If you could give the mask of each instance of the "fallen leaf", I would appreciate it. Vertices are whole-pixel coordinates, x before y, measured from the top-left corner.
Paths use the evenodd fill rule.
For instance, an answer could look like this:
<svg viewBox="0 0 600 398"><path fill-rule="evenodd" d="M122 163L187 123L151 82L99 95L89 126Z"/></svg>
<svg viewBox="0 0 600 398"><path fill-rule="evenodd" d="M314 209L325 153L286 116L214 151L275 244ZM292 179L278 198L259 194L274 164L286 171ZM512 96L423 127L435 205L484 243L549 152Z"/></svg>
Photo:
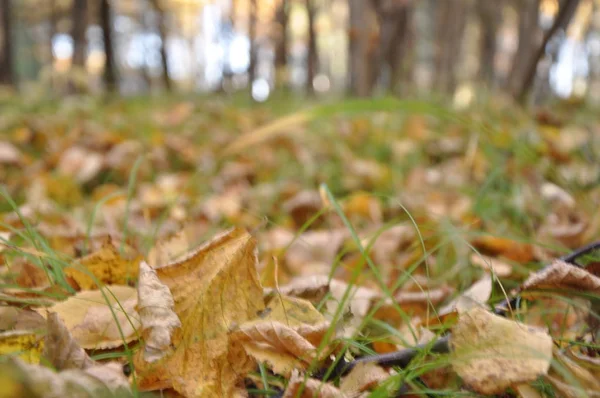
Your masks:
<svg viewBox="0 0 600 398"><path fill-rule="evenodd" d="M154 362L169 353L173 343L172 338L174 331L178 331L181 327L181 323L174 311L174 302L173 297L168 287L161 283L155 271L142 261L140 265L139 281L138 286L138 304L137 309L140 316L144 341L144 360L148 362Z"/></svg>
<svg viewBox="0 0 600 398"><path fill-rule="evenodd" d="M78 344L55 312L50 312L47 317L47 333L45 339L44 353L43 354L57 370L74 369L85 369L97 365Z"/></svg>
<svg viewBox="0 0 600 398"><path fill-rule="evenodd" d="M123 285L132 284L136 279L140 258L125 259L119 253L109 237L99 250L82 258L75 264L69 267L65 268L65 275L71 278L76 283L78 290L92 290L97 289L104 284L111 285Z"/></svg>
<svg viewBox="0 0 600 398"><path fill-rule="evenodd" d="M487 254L490 254L494 256L501 256L520 263L525 263L533 260L533 248L531 245L500 237L488 235L480 236L474 239L472 243L477 249Z"/></svg>
<svg viewBox="0 0 600 398"><path fill-rule="evenodd" d="M39 363L44 345L43 339L36 331L21 330L16 331L9 331L0 333L0 356L18 356L24 361L34 364Z"/></svg>
<svg viewBox="0 0 600 398"><path fill-rule="evenodd" d="M65 175L74 177L79 183L85 183L93 179L100 172L104 165L104 158L102 154L90 151L82 147L74 146L64 150L57 166L57 170L61 173Z"/></svg>
<svg viewBox="0 0 600 398"><path fill-rule="evenodd" d="M334 230L321 230L309 231L302 234L290 245L285 254L286 263L289 269L296 275L301 275L307 272L308 264L312 265L311 269L318 269L322 270L321 274L327 274L330 270L338 251L349 233L346 228Z"/></svg>
<svg viewBox="0 0 600 398"><path fill-rule="evenodd" d="M497 277L501 278L510 276L512 272L513 266L497 258L490 257L474 253L470 257L470 261L472 264L492 273Z"/></svg>
<svg viewBox="0 0 600 398"><path fill-rule="evenodd" d="M7 141L0 141L0 164L18 164L23 160L23 156L17 147L16 147L11 143Z"/></svg>
<svg viewBox="0 0 600 398"><path fill-rule="evenodd" d="M559 289L600 294L600 278L590 273L584 268L577 267L560 260L555 260L551 265L531 275L521 286L521 290L524 291L535 289Z"/></svg>
<svg viewBox="0 0 600 398"><path fill-rule="evenodd" d="M332 385L318 380L303 376L296 369L292 374L282 398L312 398L316 397L323 398L346 398L348 396Z"/></svg>
<svg viewBox="0 0 600 398"><path fill-rule="evenodd" d="M132 341L138 338L137 330L140 325L139 316L135 310L137 302L137 294L136 289L126 286L115 285L106 287L100 290L82 291L62 302L58 303L51 307L51 311L56 312L67 328L81 347L88 349L100 349L115 348Z"/></svg>
<svg viewBox="0 0 600 398"><path fill-rule="evenodd" d="M148 253L148 260L147 264L154 269L162 267L178 261L187 255L190 250L193 246L192 238L185 228L174 235L167 238L158 240Z"/></svg>
<svg viewBox="0 0 600 398"><path fill-rule="evenodd" d="M301 299L278 295L274 295L263 312L263 316L245 323L231 335L232 341L241 342L247 353L260 362L267 362L269 366L275 373L288 376L293 369L306 369L310 362L317 357L317 349L329 327L329 323L325 319L313 306L310 302ZM324 350L320 356L327 355L328 351Z"/></svg>
<svg viewBox="0 0 600 398"><path fill-rule="evenodd" d="M340 384L340 389L343 393L353 397L358 395L363 392L368 391L375 387L380 383L390 377L390 373L374 362L363 362L358 364L351 370L349 374L344 377Z"/></svg>
<svg viewBox="0 0 600 398"><path fill-rule="evenodd" d="M127 378L123 374L121 364L113 362L84 369L74 369L66 370L57 373L43 366L28 364L17 358L12 357L0 365L0 374L10 374L9 380L18 381L10 388L22 397L41 398L54 398L73 397L90 398L102 396L113 397L133 397ZM3 385L3 392L7 391Z"/></svg>
<svg viewBox="0 0 600 398"><path fill-rule="evenodd" d="M475 283L447 305L440 309L439 314L444 315L454 311L460 312L465 312L472 308L485 306L491 295L492 291L492 280L490 274L485 274L480 280Z"/></svg>
<svg viewBox="0 0 600 398"><path fill-rule="evenodd" d="M450 360L453 368L468 386L477 392L485 394L493 394L500 393L512 385L532 381L547 373L552 357L552 340L546 331L503 318L479 307L475 307L461 314L458 323L453 327L450 342L451 351Z"/></svg>
<svg viewBox="0 0 600 398"><path fill-rule="evenodd" d="M171 355L152 363L145 362L142 350L133 358L141 389L167 388L171 386L180 393L189 397L235 396L242 394L241 383L245 374L253 368L254 362L245 352L241 344L232 342L229 334L246 321L256 317L264 308L262 289L257 274L257 257L255 240L244 230L234 229L220 234L191 252L179 262L172 263L156 270L159 280L171 290L175 304L175 311L182 324L181 341Z"/></svg>
<svg viewBox="0 0 600 398"><path fill-rule="evenodd" d="M296 228L301 228L323 208L323 204L320 196L317 191L301 191L294 196L283 203L283 210L290 215ZM322 217L320 217L321 220L313 220L312 227L318 226L322 222Z"/></svg>

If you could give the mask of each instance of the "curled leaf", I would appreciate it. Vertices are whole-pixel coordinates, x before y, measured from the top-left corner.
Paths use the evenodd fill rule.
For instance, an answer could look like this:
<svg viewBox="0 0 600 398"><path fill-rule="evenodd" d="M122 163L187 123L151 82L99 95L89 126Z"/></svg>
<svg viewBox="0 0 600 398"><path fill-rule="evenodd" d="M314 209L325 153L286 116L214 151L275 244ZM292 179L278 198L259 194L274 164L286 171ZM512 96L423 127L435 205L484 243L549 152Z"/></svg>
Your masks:
<svg viewBox="0 0 600 398"><path fill-rule="evenodd" d="M148 362L153 362L163 357L172 345L172 337L175 330L181 328L181 323L177 315L174 311L174 300L168 287L159 280L155 270L154 270L143 261L140 264L140 269L138 289L138 309L142 326L142 332L144 336L144 359Z"/></svg>

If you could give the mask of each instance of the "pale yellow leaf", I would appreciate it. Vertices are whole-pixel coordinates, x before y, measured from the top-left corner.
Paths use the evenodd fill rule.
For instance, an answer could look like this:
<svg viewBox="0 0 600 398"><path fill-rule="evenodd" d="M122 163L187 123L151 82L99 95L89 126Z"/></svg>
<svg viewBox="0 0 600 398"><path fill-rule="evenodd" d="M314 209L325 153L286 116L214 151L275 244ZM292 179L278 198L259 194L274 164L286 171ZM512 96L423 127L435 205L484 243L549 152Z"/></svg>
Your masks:
<svg viewBox="0 0 600 398"><path fill-rule="evenodd" d="M137 290L127 286L114 286L106 286L103 290L82 291L62 302L58 303L51 307L51 311L56 312L81 347L88 349L97 348L102 349L119 347L138 338L137 330L140 325L139 316L135 310L137 302Z"/></svg>
<svg viewBox="0 0 600 398"><path fill-rule="evenodd" d="M57 370L72 369L83 369L97 365L76 342L63 323L55 312L50 312L47 317L47 334L45 339L44 356Z"/></svg>
<svg viewBox="0 0 600 398"><path fill-rule="evenodd" d="M380 366L373 362L363 362L357 364L350 372L349 374L344 377L340 384L340 390L344 393L350 396L355 396L360 393L367 391L375 387L390 376L389 372L385 370Z"/></svg>
<svg viewBox="0 0 600 398"><path fill-rule="evenodd" d="M461 314L458 323L453 327L450 341L451 351L450 361L454 370L463 380L467 386L480 393L487 394L501 393L511 385L529 382L547 373L552 357L552 340L546 331L503 318L479 307L475 307Z"/></svg>

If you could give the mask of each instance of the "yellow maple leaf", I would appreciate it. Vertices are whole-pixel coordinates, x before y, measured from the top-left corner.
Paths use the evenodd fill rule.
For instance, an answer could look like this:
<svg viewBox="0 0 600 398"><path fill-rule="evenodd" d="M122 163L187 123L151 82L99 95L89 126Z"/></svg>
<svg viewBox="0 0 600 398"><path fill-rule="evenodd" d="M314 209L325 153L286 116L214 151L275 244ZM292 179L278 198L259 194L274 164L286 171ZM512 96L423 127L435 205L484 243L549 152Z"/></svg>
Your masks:
<svg viewBox="0 0 600 398"><path fill-rule="evenodd" d="M97 281L104 284L125 285L130 283L137 278L138 266L140 258L127 259L122 257L109 238L99 250L92 253L82 258L76 266L65 268L65 274L76 282L77 286L82 290L93 290L99 288Z"/></svg>
<svg viewBox="0 0 600 398"><path fill-rule="evenodd" d="M158 277L171 291L175 304L174 309L182 325L179 341L172 354L152 363L145 361L143 349L139 351L134 360L140 387L146 390L169 387L188 397L230 397L243 394L241 383L245 374L255 366L254 362L245 352L240 343L231 341L230 333L242 323L257 316L264 309L263 294L256 268L257 262L256 241L244 229L234 229L222 233L178 261L163 265L156 270Z"/></svg>

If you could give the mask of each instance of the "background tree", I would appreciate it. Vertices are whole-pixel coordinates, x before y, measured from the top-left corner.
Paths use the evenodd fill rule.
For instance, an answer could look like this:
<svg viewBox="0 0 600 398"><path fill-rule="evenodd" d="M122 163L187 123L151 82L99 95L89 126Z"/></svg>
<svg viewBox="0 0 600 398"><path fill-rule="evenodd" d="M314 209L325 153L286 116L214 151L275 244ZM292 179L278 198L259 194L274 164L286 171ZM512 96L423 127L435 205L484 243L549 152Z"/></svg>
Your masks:
<svg viewBox="0 0 600 398"><path fill-rule="evenodd" d="M379 83L388 91L393 93L398 92L397 87L401 78L404 66L408 66L411 40L410 36L411 32L412 16L412 0L372 0L373 5L379 26L379 39L376 60L377 72L376 77Z"/></svg>
<svg viewBox="0 0 600 398"><path fill-rule="evenodd" d="M73 40L73 46L72 65L76 67L83 68L85 67L86 50L87 43L85 35L87 26L87 0L73 0L72 13L72 25L71 36Z"/></svg>
<svg viewBox="0 0 600 398"><path fill-rule="evenodd" d="M106 87L108 91L114 91L117 87L117 76L115 59L115 55L113 47L112 22L111 8L110 5L109 0L101 0L100 9L100 19L103 32L103 37L105 56L105 62L104 75Z"/></svg>
<svg viewBox="0 0 600 398"><path fill-rule="evenodd" d="M249 51L250 53L248 71L248 82L251 92L252 90L252 86L256 78L257 52L257 17L258 9L257 0L250 0L249 5L249 25L248 38L250 43L250 47Z"/></svg>
<svg viewBox="0 0 600 398"><path fill-rule="evenodd" d="M314 4L314 0L305 0L305 4L308 17L308 42L307 46L306 87L307 93L311 94L314 93L313 83L318 67L318 63L317 40L315 28L315 18L317 10Z"/></svg>
<svg viewBox="0 0 600 398"><path fill-rule="evenodd" d="M525 73L518 85L517 98L522 101L523 101L533 84L537 69L537 66L545 51L547 45L552 37L561 29L566 29L575 13L576 10L579 4L579 0L563 0L560 5L558 13L555 17L551 28L545 33L542 41L527 64L525 69Z"/></svg>
<svg viewBox="0 0 600 398"><path fill-rule="evenodd" d="M162 69L162 78L164 86L167 91L171 91L171 82L168 63L168 57L166 48L167 32L167 23L165 9L164 11L157 0L151 0L154 10L157 14L158 18L158 30L161 41L160 52L161 63Z"/></svg>
<svg viewBox="0 0 600 398"><path fill-rule="evenodd" d="M518 46L513 58L512 66L508 78L508 88L510 93L516 98L520 89L521 82L524 78L527 66L534 55L535 48L538 47L542 39L542 30L539 23L540 0L513 0L513 6L515 7L518 17L518 29L517 33L518 41Z"/></svg>
<svg viewBox="0 0 600 398"><path fill-rule="evenodd" d="M503 1L499 0L493 1L476 1L476 9L479 20L480 28L479 59L480 57L479 70L479 77L482 83L486 85L490 88L494 86L496 80L495 61L497 50L497 42L498 30L502 23L502 15Z"/></svg>
<svg viewBox="0 0 600 398"><path fill-rule="evenodd" d="M464 32L467 20L469 9L467 0L445 0L437 3L437 16L436 14L437 25L435 49L435 76L434 87L436 91L449 95L453 94L456 87L456 74L461 54Z"/></svg>
<svg viewBox="0 0 600 398"><path fill-rule="evenodd" d="M0 0L0 34L2 38L0 42L0 85L4 85L15 86L15 81L13 62L12 35L12 28L11 24L12 18L12 13L11 0Z"/></svg>
<svg viewBox="0 0 600 398"><path fill-rule="evenodd" d="M287 85L288 77L287 65L288 49L288 26L289 18L290 0L280 0L275 11L275 23L276 25L274 31L275 51L275 55L276 85L280 87L284 87Z"/></svg>
<svg viewBox="0 0 600 398"><path fill-rule="evenodd" d="M349 88L350 93L357 96L369 96L372 92L374 80L373 77L373 60L375 53L377 37L375 23L375 16L370 2L363 0L348 0L349 10L349 30L348 34L349 50L348 52Z"/></svg>

